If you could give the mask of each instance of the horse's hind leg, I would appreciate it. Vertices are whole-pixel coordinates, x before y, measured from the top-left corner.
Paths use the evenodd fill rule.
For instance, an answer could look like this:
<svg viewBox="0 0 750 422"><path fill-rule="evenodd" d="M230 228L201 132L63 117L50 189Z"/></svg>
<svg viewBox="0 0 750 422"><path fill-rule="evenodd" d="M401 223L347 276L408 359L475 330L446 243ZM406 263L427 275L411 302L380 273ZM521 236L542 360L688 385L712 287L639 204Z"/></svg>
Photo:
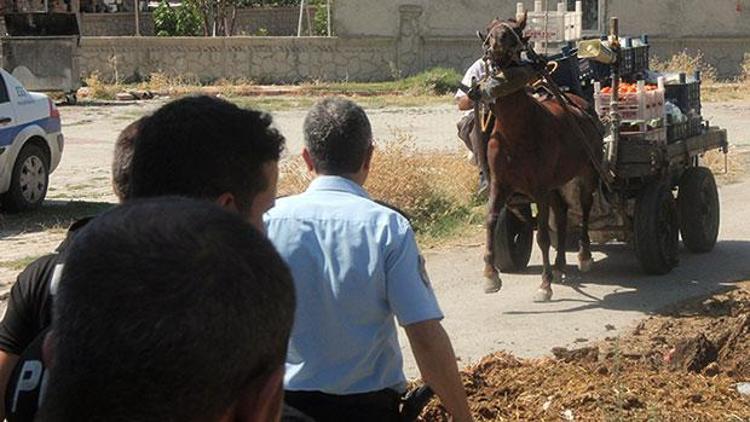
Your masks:
<svg viewBox="0 0 750 422"><path fill-rule="evenodd" d="M596 188L597 178L591 170L590 173L581 184L580 197L582 212L582 220L578 259L580 272L586 272L590 271L593 265L593 260L591 252L591 243L589 235L589 220L591 211L593 204L593 195Z"/></svg>
<svg viewBox="0 0 750 422"><path fill-rule="evenodd" d="M564 199L559 191L553 191L550 196L550 204L555 217L557 240L556 260L552 272L554 283L561 283L564 281L566 266L567 224L568 210L568 206Z"/></svg>
<svg viewBox="0 0 750 422"><path fill-rule="evenodd" d="M552 291L551 284L553 277L549 257L550 240L549 231L549 207L548 192L543 195L538 195L536 199L536 204L538 209L537 218L537 243L541 250L543 261L542 282L538 290L534 301L545 302L550 300L552 296Z"/></svg>

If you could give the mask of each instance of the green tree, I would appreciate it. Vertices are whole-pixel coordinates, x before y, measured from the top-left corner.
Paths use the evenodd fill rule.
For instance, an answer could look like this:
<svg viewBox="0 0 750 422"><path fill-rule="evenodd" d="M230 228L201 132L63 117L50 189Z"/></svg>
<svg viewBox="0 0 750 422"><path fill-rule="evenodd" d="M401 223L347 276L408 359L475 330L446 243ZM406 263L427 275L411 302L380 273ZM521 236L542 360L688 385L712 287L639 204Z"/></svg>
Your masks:
<svg viewBox="0 0 750 422"><path fill-rule="evenodd" d="M157 36L196 36L201 34L201 19L198 10L189 3L184 3L180 6L176 7L172 7L166 0L162 0L154 12L154 19L155 31Z"/></svg>

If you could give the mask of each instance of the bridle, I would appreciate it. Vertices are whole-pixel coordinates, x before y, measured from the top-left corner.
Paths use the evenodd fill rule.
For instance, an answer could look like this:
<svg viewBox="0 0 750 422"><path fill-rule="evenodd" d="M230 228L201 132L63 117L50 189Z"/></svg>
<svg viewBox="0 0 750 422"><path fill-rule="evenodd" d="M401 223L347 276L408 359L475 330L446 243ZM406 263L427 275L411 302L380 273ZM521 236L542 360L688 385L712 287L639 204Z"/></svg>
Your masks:
<svg viewBox="0 0 750 422"><path fill-rule="evenodd" d="M522 52L528 50L528 45L523 40L513 27L506 22L499 22L496 26L489 30L484 40L483 44L485 52L485 59L492 60L492 52L490 49L490 40L492 36L494 29L498 26L502 26L508 29L512 33L518 43L515 46L513 51L508 55L511 57L518 55Z"/></svg>

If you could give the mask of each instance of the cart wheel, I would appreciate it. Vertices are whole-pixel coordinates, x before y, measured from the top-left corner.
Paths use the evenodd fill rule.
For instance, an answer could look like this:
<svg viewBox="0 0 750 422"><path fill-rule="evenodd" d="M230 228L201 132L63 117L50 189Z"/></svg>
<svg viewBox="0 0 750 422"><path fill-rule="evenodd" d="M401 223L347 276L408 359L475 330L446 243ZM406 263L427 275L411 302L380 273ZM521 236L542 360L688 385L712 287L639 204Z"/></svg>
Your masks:
<svg viewBox="0 0 750 422"><path fill-rule="evenodd" d="M523 205L518 207L519 212L526 217L526 222L519 219L513 212L509 212L507 206L503 207L499 215L494 234L495 238L495 265L498 270L505 273L523 271L527 266L530 258L533 242L533 226L531 222L531 209L530 205Z"/></svg>
<svg viewBox="0 0 750 422"><path fill-rule="evenodd" d="M696 253L704 253L712 250L717 240L720 222L720 207L717 188L714 177L709 169L704 167L690 167L683 175L680 181L678 199L678 206L680 214L680 230L685 247L690 251Z"/></svg>
<svg viewBox="0 0 750 422"><path fill-rule="evenodd" d="M636 255L645 273L659 275L669 273L678 263L679 243L678 233L679 229L677 206L669 186L662 183L655 183L646 187L637 200L634 221L634 242Z"/></svg>

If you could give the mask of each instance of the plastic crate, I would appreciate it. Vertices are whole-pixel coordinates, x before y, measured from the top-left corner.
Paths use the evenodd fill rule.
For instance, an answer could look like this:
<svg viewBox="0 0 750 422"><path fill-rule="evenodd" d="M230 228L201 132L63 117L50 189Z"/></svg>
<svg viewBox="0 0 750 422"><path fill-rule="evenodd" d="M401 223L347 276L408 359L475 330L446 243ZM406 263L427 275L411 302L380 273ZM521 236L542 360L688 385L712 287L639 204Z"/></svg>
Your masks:
<svg viewBox="0 0 750 422"><path fill-rule="evenodd" d="M691 81L688 79L685 73L680 73L677 80L665 82L665 99L673 103L679 107L684 114L701 114L701 101L700 90L701 86L700 75L698 72Z"/></svg>
<svg viewBox="0 0 750 422"><path fill-rule="evenodd" d="M562 43L581 39L582 33L582 3L577 0L574 11L568 11L567 6L565 2L559 2L556 11L544 11L540 0L534 1L534 11L528 11L526 27L524 34L530 37L530 42L545 44ZM522 12L524 9L523 3L517 3L517 12Z"/></svg>
<svg viewBox="0 0 750 422"><path fill-rule="evenodd" d="M699 115L693 115L683 122L667 124L667 140L669 143L699 135L703 132L704 128L703 123L703 118Z"/></svg>
<svg viewBox="0 0 750 422"><path fill-rule="evenodd" d="M649 52L648 37L644 35L638 38L621 38L621 60L619 64L619 70L621 78L631 81L637 80L645 71L649 69ZM581 67L585 67L587 71L582 73L586 77L601 82L606 82L611 80L611 65L600 63L588 60L582 60Z"/></svg>
<svg viewBox="0 0 750 422"><path fill-rule="evenodd" d="M646 43L646 45L637 46L633 47L633 73L638 73L643 72L649 69L649 51L650 47Z"/></svg>
<svg viewBox="0 0 750 422"><path fill-rule="evenodd" d="M567 88L568 91L580 96L583 95L580 73L579 65L576 51L565 48L562 54L548 57L547 61L553 61L557 63L557 68L551 76L554 82L559 86L563 88Z"/></svg>
<svg viewBox="0 0 750 422"><path fill-rule="evenodd" d="M619 95L618 110L622 120L627 121L647 121L665 118L665 91L663 82L660 78L657 90L649 91L646 90L644 81L638 81L638 92L634 93L625 93ZM594 100L597 113L601 116L605 116L609 114L610 110L611 94L601 92L601 83L594 83Z"/></svg>

